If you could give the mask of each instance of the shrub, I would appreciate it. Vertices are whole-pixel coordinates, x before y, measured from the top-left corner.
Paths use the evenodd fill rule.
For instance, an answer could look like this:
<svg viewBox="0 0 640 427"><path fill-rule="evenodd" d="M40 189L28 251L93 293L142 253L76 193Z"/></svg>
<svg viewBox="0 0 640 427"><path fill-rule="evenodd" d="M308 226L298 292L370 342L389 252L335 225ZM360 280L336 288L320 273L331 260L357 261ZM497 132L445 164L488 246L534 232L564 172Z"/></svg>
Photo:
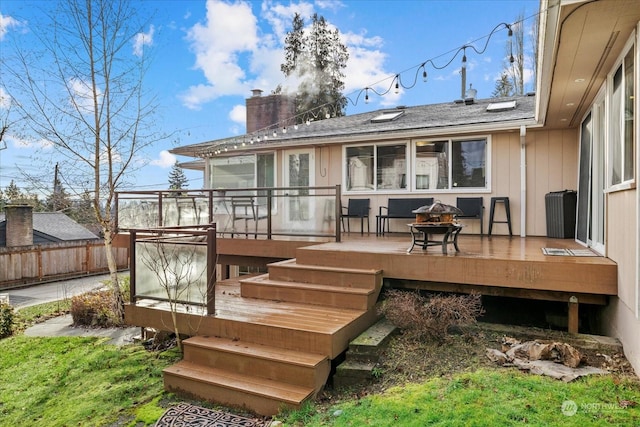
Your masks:
<svg viewBox="0 0 640 427"><path fill-rule="evenodd" d="M432 339L438 341L444 341L450 328L468 325L475 323L477 318L484 313L481 304L481 298L479 294L461 295L433 295L426 297L417 292L410 292L398 290L391 290L386 293L386 298L380 310L383 315L410 337L417 339Z"/></svg>
<svg viewBox="0 0 640 427"><path fill-rule="evenodd" d="M8 337L13 334L15 316L13 307L9 304L5 302L0 302L0 339Z"/></svg>
<svg viewBox="0 0 640 427"><path fill-rule="evenodd" d="M72 316L74 325L79 325L97 327L105 327L122 326L114 313L113 304L114 299L112 290L98 290L75 296L71 300L71 307L70 311Z"/></svg>

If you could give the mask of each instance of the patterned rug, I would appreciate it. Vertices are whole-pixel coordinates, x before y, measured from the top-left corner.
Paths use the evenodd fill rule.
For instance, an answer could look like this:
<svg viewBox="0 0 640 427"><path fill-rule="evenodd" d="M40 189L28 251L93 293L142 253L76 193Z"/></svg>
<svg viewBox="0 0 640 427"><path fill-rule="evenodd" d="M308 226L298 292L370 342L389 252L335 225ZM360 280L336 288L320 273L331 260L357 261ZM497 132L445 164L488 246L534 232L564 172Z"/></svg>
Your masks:
<svg viewBox="0 0 640 427"><path fill-rule="evenodd" d="M266 427L268 422L261 419L249 418L228 413L209 409L185 403L181 403L165 411L167 412L155 423L155 427L186 427L190 426L209 427Z"/></svg>
<svg viewBox="0 0 640 427"><path fill-rule="evenodd" d="M595 257L600 256L589 249L572 249L550 248L542 248L543 255L560 256L570 256Z"/></svg>

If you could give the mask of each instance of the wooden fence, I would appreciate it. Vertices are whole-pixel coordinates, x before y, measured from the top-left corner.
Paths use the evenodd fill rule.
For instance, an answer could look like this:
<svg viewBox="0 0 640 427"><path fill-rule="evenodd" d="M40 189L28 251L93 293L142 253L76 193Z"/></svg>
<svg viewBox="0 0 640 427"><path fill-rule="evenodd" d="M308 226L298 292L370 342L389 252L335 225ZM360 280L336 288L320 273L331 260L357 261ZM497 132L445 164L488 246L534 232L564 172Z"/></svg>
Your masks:
<svg viewBox="0 0 640 427"><path fill-rule="evenodd" d="M103 241L81 241L8 248L0 248L0 290L21 285L37 283L73 277L80 277L85 275L108 272L108 267L105 248ZM113 249L117 265L119 270L128 268L128 248L114 247Z"/></svg>

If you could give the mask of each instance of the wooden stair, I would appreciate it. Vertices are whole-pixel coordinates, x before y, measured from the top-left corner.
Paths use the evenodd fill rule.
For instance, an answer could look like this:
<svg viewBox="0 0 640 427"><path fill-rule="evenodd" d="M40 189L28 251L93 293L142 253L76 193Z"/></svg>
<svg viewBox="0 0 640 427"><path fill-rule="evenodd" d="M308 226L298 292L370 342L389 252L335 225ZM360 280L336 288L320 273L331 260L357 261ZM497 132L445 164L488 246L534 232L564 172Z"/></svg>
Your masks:
<svg viewBox="0 0 640 427"><path fill-rule="evenodd" d="M324 386L331 371L331 359L346 350L349 341L371 325L376 319L375 306L382 283L382 272L378 270L363 270L299 264L296 259L269 264L268 274L240 280L240 302L263 301L262 306L275 305L278 314L260 316L239 326L238 320L220 320L218 328L209 328L214 336L194 336L184 341L184 360L164 370L165 389L232 407L241 407L262 415L274 415L284 408L297 409L305 401L314 397ZM315 314L321 307L328 308L341 318L350 319L336 325L335 315L326 334L313 330L312 325L324 321ZM290 321L286 320L288 311L295 312ZM301 322L300 313L308 313L306 320ZM280 311L274 302L282 303Z"/></svg>

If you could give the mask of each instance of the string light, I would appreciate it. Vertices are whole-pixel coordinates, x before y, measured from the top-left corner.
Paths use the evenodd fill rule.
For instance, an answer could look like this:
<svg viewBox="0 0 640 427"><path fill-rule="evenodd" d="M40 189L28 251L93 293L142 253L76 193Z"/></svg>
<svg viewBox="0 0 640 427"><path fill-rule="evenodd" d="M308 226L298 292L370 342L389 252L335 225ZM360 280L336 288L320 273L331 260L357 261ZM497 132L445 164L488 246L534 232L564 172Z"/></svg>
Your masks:
<svg viewBox="0 0 640 427"><path fill-rule="evenodd" d="M391 77L391 85L384 91L376 91L374 87L368 86L359 90L355 102L347 96L336 102L329 102L297 115L286 120L259 130L249 138L249 144L259 143L268 140L268 129L274 128L272 137L277 138L277 128L282 125L282 133L287 134L287 123L294 122L292 128L298 131L298 119L309 127L313 119L309 115L315 117L328 108L333 109L337 112L343 108L342 100L356 106L363 91L364 91L364 104L370 104L369 90L381 97L389 93L393 87L394 94L399 94L400 88L411 89L417 84L418 76L421 72L423 83L428 81L427 65L430 64L434 69L439 70L446 68L452 63L462 50L462 57L461 72L465 73L467 65L466 48L473 49L479 56L485 52L494 33L500 29L507 29L509 40L509 63L514 63L512 38L513 34L513 25L520 24L527 19L542 13L542 11L523 19L513 24L501 23L494 27L489 34L434 58L439 58L448 54L452 54L451 58L444 65L438 65L429 59L416 66L395 74L375 84L380 84ZM404 85L401 79L402 74L414 68L416 69L413 82L409 85ZM219 144L227 153L230 146L237 150L237 142L233 142L233 146L226 143ZM484 45L481 49L476 48L474 43L486 38ZM213 152L209 151L203 154L210 155L222 153L222 149L218 149ZM337 116L328 111L324 114L327 119ZM241 146L246 146L244 139ZM264 132L262 140L260 134Z"/></svg>

